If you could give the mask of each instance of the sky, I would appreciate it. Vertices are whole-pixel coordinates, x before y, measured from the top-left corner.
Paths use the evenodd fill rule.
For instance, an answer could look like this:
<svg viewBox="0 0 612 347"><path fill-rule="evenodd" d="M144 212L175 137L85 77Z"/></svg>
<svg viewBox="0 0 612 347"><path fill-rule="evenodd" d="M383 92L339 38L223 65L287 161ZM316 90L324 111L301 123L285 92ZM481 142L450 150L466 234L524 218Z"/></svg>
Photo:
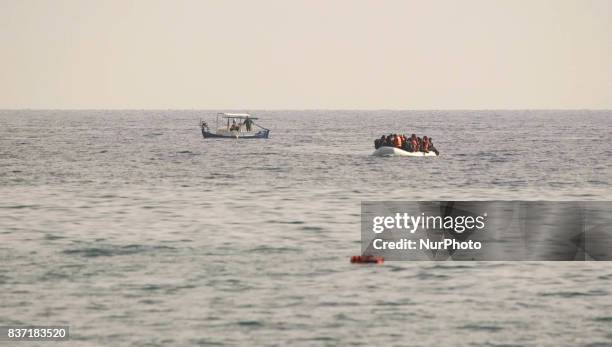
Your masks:
<svg viewBox="0 0 612 347"><path fill-rule="evenodd" d="M11 109L463 109L612 109L612 0L421 0L325 0L190 1L66 0L0 0L0 108Z"/></svg>

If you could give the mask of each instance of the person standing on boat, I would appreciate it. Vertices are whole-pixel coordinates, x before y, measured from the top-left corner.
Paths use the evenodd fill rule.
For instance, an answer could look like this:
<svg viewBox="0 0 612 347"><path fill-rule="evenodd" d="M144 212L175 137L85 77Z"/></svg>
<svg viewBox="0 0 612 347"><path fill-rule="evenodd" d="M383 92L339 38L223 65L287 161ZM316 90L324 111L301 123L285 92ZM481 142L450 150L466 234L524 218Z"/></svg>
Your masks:
<svg viewBox="0 0 612 347"><path fill-rule="evenodd" d="M251 132L253 122L247 115L244 121L244 124L246 128L247 132Z"/></svg>

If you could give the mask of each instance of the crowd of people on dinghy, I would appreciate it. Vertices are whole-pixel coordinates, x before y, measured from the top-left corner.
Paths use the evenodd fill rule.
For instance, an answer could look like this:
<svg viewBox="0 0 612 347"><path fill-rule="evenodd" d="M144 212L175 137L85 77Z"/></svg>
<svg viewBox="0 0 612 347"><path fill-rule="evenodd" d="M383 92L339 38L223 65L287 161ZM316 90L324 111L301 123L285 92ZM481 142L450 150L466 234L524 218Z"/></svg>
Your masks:
<svg viewBox="0 0 612 347"><path fill-rule="evenodd" d="M426 153L433 152L437 155L439 155L438 150L434 147L432 138L427 136L417 137L414 133L409 137L404 135L390 134L386 136L384 135L374 141L375 149L385 146L398 148L410 152L422 152Z"/></svg>

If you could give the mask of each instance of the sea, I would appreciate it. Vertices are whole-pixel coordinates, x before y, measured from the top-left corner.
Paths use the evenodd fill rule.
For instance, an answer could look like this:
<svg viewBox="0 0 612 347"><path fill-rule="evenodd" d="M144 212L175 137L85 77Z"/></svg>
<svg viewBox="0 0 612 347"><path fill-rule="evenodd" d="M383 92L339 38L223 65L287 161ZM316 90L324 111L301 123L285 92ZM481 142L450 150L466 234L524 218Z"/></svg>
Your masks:
<svg viewBox="0 0 612 347"><path fill-rule="evenodd" d="M612 111L576 110L430 110L424 111L376 110L2 110L0 118L0 326L69 325L70 340L58 342L0 341L0 346L486 346L582 346L595 347L612 346L612 262L456 261L390 261L380 265L351 264L349 258L360 253L360 207L362 201L545 200L557 201L607 201L612 199ZM267 140L203 139L198 123L204 119L214 129L219 111L251 111L258 124L271 130ZM374 139L390 132L431 136L441 156L424 158L372 156Z"/></svg>

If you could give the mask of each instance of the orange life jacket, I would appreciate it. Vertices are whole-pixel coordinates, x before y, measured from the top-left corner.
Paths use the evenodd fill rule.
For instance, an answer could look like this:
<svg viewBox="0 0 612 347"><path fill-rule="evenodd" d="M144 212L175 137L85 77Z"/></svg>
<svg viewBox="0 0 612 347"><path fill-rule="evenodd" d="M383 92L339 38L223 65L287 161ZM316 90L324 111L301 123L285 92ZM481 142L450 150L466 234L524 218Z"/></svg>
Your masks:
<svg viewBox="0 0 612 347"><path fill-rule="evenodd" d="M400 148L401 148L402 142L401 138L400 136L396 136L395 139L395 144L394 142L395 147Z"/></svg>

